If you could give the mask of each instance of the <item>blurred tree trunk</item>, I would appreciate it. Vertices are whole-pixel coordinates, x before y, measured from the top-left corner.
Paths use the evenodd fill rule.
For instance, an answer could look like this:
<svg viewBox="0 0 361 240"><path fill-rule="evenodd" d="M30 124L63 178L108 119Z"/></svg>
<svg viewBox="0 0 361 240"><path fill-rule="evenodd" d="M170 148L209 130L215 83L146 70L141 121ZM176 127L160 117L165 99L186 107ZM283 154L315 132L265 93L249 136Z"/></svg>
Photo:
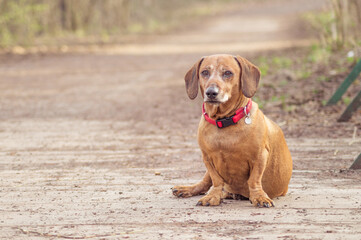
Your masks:
<svg viewBox="0 0 361 240"><path fill-rule="evenodd" d="M355 20L355 39L356 37L355 41L359 40L361 37L361 0L352 0L350 4L350 13L352 10L356 13L354 14L355 16L354 18Z"/></svg>
<svg viewBox="0 0 361 240"><path fill-rule="evenodd" d="M66 29L66 21L67 13L66 15L67 10L67 6L65 0L59 0L60 17L61 27L61 29Z"/></svg>
<svg viewBox="0 0 361 240"><path fill-rule="evenodd" d="M350 43L354 45L360 40L361 32L361 0L332 0L332 8L335 21L333 22L331 27L332 35L333 42L335 43L337 49L341 48Z"/></svg>
<svg viewBox="0 0 361 240"><path fill-rule="evenodd" d="M343 46L344 40L344 24L343 3L342 5L343 0L333 0L332 3L333 11L335 20L333 28L332 27L333 32L332 34L334 42L335 42L336 46L336 48L341 48L339 47Z"/></svg>
<svg viewBox="0 0 361 240"><path fill-rule="evenodd" d="M126 29L127 28L129 24L130 12L130 0L124 0L120 1L123 2L119 5L120 11L120 15L119 13L120 19L118 20L120 24L120 26L124 29Z"/></svg>

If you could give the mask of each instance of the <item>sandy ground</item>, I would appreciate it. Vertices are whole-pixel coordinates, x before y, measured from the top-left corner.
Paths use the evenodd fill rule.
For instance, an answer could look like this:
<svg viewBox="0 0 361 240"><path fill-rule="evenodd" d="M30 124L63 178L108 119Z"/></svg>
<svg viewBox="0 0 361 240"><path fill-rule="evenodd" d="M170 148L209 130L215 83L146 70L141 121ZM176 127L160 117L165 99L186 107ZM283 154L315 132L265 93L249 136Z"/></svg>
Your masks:
<svg viewBox="0 0 361 240"><path fill-rule="evenodd" d="M230 52L243 55L260 54L264 51L308 44L312 36L302 34L299 17L304 11L321 8L323 1L293 0L249 5L218 17L211 17L189 30L157 37L144 43L80 50L65 54L34 55L5 57L0 66L0 164L0 239L7 239L244 239L361 239L361 196L360 172L347 170L361 149L361 140L349 135L331 139L321 134L317 137L286 138L294 161L294 171L287 196L275 199L276 207L271 209L255 209L248 201L229 200L217 207L195 207L199 197L180 199L173 197L170 188L175 185L196 183L205 172L196 141L196 130L200 115L201 100L188 101L184 88L183 75L201 55L219 52Z"/></svg>

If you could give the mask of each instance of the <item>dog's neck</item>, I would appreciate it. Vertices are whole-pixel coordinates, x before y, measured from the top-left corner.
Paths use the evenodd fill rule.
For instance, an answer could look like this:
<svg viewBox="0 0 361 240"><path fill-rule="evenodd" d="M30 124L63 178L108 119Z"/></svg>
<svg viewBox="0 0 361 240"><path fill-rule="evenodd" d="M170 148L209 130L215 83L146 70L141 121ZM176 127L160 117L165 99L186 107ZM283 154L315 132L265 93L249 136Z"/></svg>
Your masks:
<svg viewBox="0 0 361 240"><path fill-rule="evenodd" d="M216 104L205 103L205 110L211 119L216 120L222 118L229 117L235 114L238 109L243 108L247 105L247 104L249 100L250 99L243 96L242 97L238 99L235 101L228 101L225 103L214 105Z"/></svg>

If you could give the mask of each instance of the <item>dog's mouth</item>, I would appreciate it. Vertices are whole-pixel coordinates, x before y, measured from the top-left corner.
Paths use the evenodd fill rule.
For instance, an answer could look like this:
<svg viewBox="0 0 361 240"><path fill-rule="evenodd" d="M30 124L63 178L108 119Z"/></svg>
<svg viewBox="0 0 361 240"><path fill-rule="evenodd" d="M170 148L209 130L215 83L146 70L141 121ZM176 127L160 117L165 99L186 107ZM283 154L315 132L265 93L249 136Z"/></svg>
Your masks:
<svg viewBox="0 0 361 240"><path fill-rule="evenodd" d="M221 104L221 102L216 100L207 100L204 102L211 104L218 105L216 104Z"/></svg>

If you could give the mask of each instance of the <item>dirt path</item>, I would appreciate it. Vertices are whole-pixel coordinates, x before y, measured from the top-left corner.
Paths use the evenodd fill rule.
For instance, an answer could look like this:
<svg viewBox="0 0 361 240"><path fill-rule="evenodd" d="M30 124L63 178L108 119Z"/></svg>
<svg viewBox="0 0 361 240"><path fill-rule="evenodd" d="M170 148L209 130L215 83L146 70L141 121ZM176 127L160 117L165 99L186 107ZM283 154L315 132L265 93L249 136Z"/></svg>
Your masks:
<svg viewBox="0 0 361 240"><path fill-rule="evenodd" d="M211 208L195 206L198 198L178 199L172 196L170 189L173 185L197 182L205 171L195 137L200 114L200 99L191 102L185 94L183 78L185 72L200 55L218 52L230 52L248 56L263 50L306 44L311 36L303 35L298 26L300 13L310 9L318 9L322 1L291 0L249 6L207 21L181 33L157 37L146 43L100 48L78 50L68 54L57 55L13 57L0 64L0 195L0 239L13 239L71 238L80 239L191 239L276 239L361 239L359 224L361 220L360 198L361 190L359 171L346 171L361 148L361 140L342 137L337 139L317 138L287 138L294 161L294 172L288 196L275 200L276 209L255 209L246 201L226 201L222 206Z"/></svg>

